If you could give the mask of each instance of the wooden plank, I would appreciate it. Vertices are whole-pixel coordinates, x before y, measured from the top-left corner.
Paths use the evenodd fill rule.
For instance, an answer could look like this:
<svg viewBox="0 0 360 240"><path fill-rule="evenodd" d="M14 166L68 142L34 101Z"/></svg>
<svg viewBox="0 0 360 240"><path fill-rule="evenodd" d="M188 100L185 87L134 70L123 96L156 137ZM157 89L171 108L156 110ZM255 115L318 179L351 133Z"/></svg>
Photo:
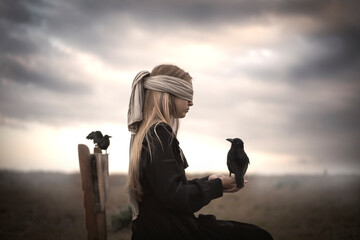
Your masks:
<svg viewBox="0 0 360 240"><path fill-rule="evenodd" d="M101 154L95 153L96 169L99 195L100 207L99 212L104 212L105 210L106 202L109 189L109 181L108 160L108 154Z"/></svg>
<svg viewBox="0 0 360 240"><path fill-rule="evenodd" d="M105 240L107 239L106 222L106 213L105 211L101 213L97 213L97 223L99 231L99 233L98 231L99 240Z"/></svg>
<svg viewBox="0 0 360 240"><path fill-rule="evenodd" d="M97 217L95 211L94 212L95 207L95 203L93 193L94 186L93 186L92 168L90 159L91 159L89 148L83 144L79 144L78 147L79 161L80 171L82 183L83 201L85 216L85 222L87 233L87 240L99 240L98 236L99 234L98 230Z"/></svg>
<svg viewBox="0 0 360 240"><path fill-rule="evenodd" d="M94 147L94 154L90 154L89 148L86 145L80 144L78 146L80 171L82 181L83 197L85 216L85 221L87 232L87 240L107 240L106 215L106 200L109 189L108 155L109 154L103 154L100 148Z"/></svg>
<svg viewBox="0 0 360 240"><path fill-rule="evenodd" d="M98 147L94 147L94 153L100 153L101 155L102 151L102 150Z"/></svg>
<svg viewBox="0 0 360 240"><path fill-rule="evenodd" d="M97 167L96 154L91 154L90 157L92 178L91 179L93 186L93 190L92 188L93 193L94 205L94 210L96 214L103 212L101 211L100 200L99 187L98 180L99 182L97 171Z"/></svg>

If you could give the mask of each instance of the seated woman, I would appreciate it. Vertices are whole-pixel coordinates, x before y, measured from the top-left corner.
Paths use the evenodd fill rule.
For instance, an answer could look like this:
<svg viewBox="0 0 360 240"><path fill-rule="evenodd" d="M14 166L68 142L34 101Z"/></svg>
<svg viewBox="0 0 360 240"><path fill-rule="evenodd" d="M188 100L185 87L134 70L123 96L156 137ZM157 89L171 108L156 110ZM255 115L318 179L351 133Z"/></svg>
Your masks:
<svg viewBox="0 0 360 240"><path fill-rule="evenodd" d="M133 212L132 239L203 239L272 240L271 234L255 225L233 221L218 220L212 215L201 215L197 217L193 214L214 199L221 197L224 192L237 192L238 189L234 178L220 175L213 175L199 179L187 180L184 169L188 166L185 158L181 150L176 136L179 124L179 118L184 118L192 105L193 94L192 79L188 73L174 65L161 65L154 68L151 73L145 71L141 72L135 77L132 87L128 116L128 127L132 133L130 149L129 178L129 192Z"/></svg>

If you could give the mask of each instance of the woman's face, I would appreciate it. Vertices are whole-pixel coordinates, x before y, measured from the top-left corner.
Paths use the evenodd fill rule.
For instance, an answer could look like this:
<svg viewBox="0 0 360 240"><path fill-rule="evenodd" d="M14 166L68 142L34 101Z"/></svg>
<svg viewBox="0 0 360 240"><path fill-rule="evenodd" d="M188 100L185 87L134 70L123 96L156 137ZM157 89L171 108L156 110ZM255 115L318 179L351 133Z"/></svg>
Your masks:
<svg viewBox="0 0 360 240"><path fill-rule="evenodd" d="M177 97L175 99L175 109L176 113L175 118L184 118L189 110L190 106L194 105L192 101L188 101Z"/></svg>

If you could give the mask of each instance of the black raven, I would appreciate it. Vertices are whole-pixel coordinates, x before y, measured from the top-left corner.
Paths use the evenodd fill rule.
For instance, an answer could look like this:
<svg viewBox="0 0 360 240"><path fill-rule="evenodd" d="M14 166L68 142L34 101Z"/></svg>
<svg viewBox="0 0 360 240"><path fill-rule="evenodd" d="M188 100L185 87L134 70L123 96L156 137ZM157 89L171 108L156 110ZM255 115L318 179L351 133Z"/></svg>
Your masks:
<svg viewBox="0 0 360 240"><path fill-rule="evenodd" d="M230 177L232 172L233 174L234 172L237 185L238 188L242 188L244 185L244 176L247 170L249 162L249 159L247 155L244 150L244 144L242 140L238 138L236 138L232 139L228 138L227 141L231 142L231 147L228 153L227 158L227 164L229 171L229 175Z"/></svg>
<svg viewBox="0 0 360 240"><path fill-rule="evenodd" d="M92 140L93 140L94 144L101 149L106 150L106 154L107 152L107 148L109 147L110 143L109 137L110 138L112 137L107 135L103 136L103 134L99 131L93 131L85 138Z"/></svg>

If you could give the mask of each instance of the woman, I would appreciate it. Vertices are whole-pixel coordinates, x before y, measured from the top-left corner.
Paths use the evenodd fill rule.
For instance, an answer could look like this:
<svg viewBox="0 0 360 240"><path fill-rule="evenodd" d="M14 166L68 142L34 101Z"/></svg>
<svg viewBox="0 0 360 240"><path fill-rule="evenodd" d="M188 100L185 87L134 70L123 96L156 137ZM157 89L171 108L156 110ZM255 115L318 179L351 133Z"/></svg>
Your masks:
<svg viewBox="0 0 360 240"><path fill-rule="evenodd" d="M151 73L144 71L139 73L135 78L133 83L128 115L128 122L129 130L133 133L131 139L129 173L129 191L133 212L132 239L258 239L272 239L271 235L264 230L254 225L232 221L225 221L217 220L213 215L201 215L197 217L193 214L214 199L222 196L224 192L238 192L234 178L220 175L213 175L199 179L187 180L184 169L188 166L185 158L180 148L176 136L179 125L179 118L184 118L193 103L192 77L186 72L175 65L159 65L153 69Z"/></svg>

